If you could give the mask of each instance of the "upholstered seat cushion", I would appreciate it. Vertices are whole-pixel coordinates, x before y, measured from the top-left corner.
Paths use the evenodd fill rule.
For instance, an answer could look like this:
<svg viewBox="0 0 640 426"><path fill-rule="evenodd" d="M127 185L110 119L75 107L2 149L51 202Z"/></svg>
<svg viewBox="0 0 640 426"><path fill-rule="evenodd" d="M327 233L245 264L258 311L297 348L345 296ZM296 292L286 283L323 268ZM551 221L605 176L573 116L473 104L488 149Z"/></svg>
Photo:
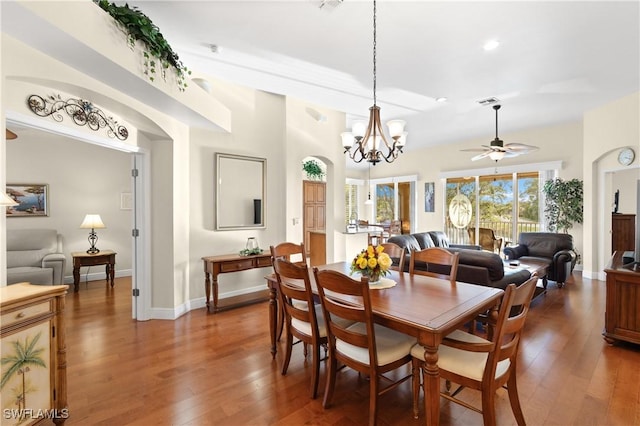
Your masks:
<svg viewBox="0 0 640 426"><path fill-rule="evenodd" d="M483 352L473 352L454 348L441 344L438 350L438 367L442 369L458 375L470 378L481 382L489 353ZM481 337L457 330L446 336L454 340L471 343L491 343ZM510 364L510 360L506 359L497 364L495 377L500 377L508 371ZM424 360L424 348L419 345L415 345L411 351L412 356L419 359Z"/></svg>
<svg viewBox="0 0 640 426"><path fill-rule="evenodd" d="M7 275L7 284L13 284L23 282L28 282L32 284L45 285L52 285L54 277L54 268L46 268L27 266L21 266L19 267L14 267L10 269L11 273Z"/></svg>
<svg viewBox="0 0 640 426"><path fill-rule="evenodd" d="M326 323L324 317L322 307L320 304L315 304L316 320L317 318L319 335L321 337L326 337L327 335ZM291 323L292 327L305 334L311 337L311 327L310 323L293 318ZM354 321L350 321L340 318L338 318L334 321L344 327L351 325ZM296 302L300 303L301 309L306 309L307 304L303 302Z"/></svg>
<svg viewBox="0 0 640 426"><path fill-rule="evenodd" d="M390 237L387 242L395 244L405 249L406 253L409 254L413 250L421 250L420 246L414 235L406 234L396 235Z"/></svg>
<svg viewBox="0 0 640 426"><path fill-rule="evenodd" d="M400 333L375 323L374 328L376 342L378 365L384 365L402 358L410 353L412 346L416 343L416 339L403 333ZM369 355L368 348L364 348L358 347L337 339L336 342L336 349L340 352L353 359L365 364L369 364ZM356 323L346 329L355 333L366 334L366 325L363 323Z"/></svg>

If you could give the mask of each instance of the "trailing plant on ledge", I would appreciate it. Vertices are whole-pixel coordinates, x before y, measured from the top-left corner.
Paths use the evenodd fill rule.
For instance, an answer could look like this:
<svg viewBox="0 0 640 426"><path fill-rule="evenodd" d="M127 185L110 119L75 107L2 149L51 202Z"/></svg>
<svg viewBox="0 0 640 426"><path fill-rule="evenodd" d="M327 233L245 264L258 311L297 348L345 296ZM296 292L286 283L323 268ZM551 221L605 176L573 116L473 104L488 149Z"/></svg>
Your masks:
<svg viewBox="0 0 640 426"><path fill-rule="evenodd" d="M313 160L309 160L303 163L303 169L306 173L309 178L315 180L322 180L325 174L320 165L317 161Z"/></svg>
<svg viewBox="0 0 640 426"><path fill-rule="evenodd" d="M133 48L136 40L140 40L145 46L144 59L145 74L153 82L158 74L166 81L166 73L170 66L175 68L177 84L180 91L184 91L187 86L186 77L192 73L180 60L158 28L151 20L135 6L131 8L127 4L119 6L106 0L93 0L101 8L111 15L127 34L129 45Z"/></svg>

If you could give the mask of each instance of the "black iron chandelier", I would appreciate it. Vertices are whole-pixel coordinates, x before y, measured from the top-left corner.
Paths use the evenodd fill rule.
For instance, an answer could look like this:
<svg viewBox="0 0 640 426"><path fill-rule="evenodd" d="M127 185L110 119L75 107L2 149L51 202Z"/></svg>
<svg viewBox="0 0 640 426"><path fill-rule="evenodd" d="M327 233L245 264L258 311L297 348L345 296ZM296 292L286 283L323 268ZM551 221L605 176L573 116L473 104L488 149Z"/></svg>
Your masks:
<svg viewBox="0 0 640 426"><path fill-rule="evenodd" d="M344 153L349 153L349 157L357 163L365 160L374 165L383 160L389 163L394 161L402 151L406 142L407 132L404 131L405 121L401 120L392 120L387 123L393 144L388 142L383 132L380 117L380 108L377 104L376 91L376 14L376 0L373 0L373 104L370 108L369 121L367 126L362 122L354 122L351 132L345 132L341 133L342 144L344 148ZM386 149L386 153L381 152L381 148Z"/></svg>

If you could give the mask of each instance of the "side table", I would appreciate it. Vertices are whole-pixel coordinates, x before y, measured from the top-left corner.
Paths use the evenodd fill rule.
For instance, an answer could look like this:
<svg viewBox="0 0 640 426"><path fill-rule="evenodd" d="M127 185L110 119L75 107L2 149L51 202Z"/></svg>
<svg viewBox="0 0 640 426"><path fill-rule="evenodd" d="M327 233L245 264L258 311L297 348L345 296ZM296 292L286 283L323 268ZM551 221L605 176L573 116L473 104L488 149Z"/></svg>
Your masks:
<svg viewBox="0 0 640 426"><path fill-rule="evenodd" d="M115 266L115 258L117 253L111 250L102 250L98 253L94 254L89 254L85 252L72 252L71 255L73 259L74 292L79 292L80 274L80 267L85 266L106 265L106 277L108 284L110 280L111 287L114 288Z"/></svg>

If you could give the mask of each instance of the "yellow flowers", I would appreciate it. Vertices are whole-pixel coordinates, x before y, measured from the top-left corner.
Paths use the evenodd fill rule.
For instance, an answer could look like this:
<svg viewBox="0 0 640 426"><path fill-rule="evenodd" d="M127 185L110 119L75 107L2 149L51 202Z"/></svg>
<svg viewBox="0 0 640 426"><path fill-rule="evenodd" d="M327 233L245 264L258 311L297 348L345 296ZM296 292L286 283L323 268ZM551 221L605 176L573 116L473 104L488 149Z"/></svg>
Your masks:
<svg viewBox="0 0 640 426"><path fill-rule="evenodd" d="M379 277L387 274L393 260L384 251L384 247L380 246L374 247L369 245L367 248L362 250L353 260L351 264L351 273L360 273L369 276L371 281L377 281Z"/></svg>

